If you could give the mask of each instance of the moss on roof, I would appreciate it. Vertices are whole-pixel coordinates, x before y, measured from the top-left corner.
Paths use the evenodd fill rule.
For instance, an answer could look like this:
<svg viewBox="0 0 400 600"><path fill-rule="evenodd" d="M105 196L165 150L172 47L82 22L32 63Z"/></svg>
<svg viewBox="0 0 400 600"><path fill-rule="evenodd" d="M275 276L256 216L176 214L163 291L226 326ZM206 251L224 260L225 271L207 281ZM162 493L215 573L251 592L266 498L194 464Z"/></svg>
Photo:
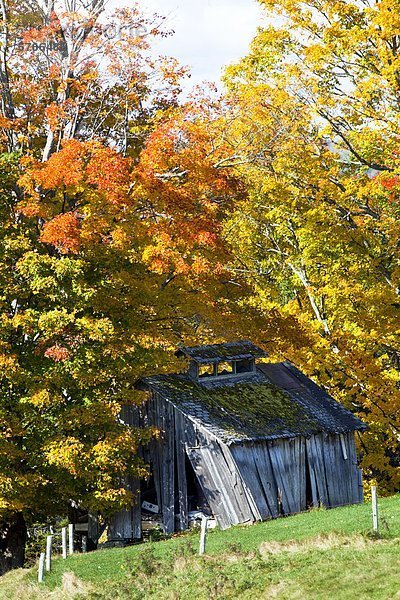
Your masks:
<svg viewBox="0 0 400 600"><path fill-rule="evenodd" d="M153 378L147 378L147 382L164 397L169 400L188 415L202 422L205 427L219 431L218 436L224 439L276 437L302 435L310 434L321 430L316 421L308 415L305 409L278 387L264 380L254 382L226 383L218 386L205 386L178 375L170 375Z"/></svg>
<svg viewBox="0 0 400 600"><path fill-rule="evenodd" d="M304 430L309 431L312 426L316 424L297 403L293 402L283 391L271 384L240 384L230 387L224 387L207 390L203 401L214 404L217 408L225 410L238 419L247 427L257 430L262 422L262 432L285 428L298 430L299 426Z"/></svg>
<svg viewBox="0 0 400 600"><path fill-rule="evenodd" d="M238 378L217 378L205 379L197 382L182 374L161 375L142 378L136 384L137 389L146 389L159 394L166 400L171 402L187 416L226 443L239 443L243 441L274 439L293 437L301 435L310 436L315 433L324 432L337 434L365 430L366 426L359 418L337 402L320 387L294 367L290 362L260 365L254 373L243 375Z"/></svg>

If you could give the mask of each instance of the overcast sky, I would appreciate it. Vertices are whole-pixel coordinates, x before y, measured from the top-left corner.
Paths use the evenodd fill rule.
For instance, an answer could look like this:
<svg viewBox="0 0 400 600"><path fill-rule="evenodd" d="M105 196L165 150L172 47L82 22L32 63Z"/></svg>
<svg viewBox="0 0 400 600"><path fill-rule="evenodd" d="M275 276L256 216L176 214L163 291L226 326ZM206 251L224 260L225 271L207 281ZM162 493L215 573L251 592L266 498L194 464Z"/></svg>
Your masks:
<svg viewBox="0 0 400 600"><path fill-rule="evenodd" d="M178 58L181 63L191 67L192 77L190 81L190 86L199 84L205 80L218 81L222 72L223 67L233 63L246 54L250 43L256 32L257 27L262 24L261 9L255 0L142 0L138 3L145 9L155 11L168 17L168 27L176 31L174 36L163 40L161 48L163 53Z"/></svg>

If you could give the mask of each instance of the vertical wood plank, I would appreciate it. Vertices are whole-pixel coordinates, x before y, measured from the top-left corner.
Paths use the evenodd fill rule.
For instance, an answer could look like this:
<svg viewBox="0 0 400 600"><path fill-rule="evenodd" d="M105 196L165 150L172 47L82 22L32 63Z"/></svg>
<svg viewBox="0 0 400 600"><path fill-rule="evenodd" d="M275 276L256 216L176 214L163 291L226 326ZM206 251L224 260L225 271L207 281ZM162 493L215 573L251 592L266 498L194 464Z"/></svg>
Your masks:
<svg viewBox="0 0 400 600"><path fill-rule="evenodd" d="M278 496L278 490L276 480L274 476L273 470L267 444L266 442L256 442L253 446L253 452L259 477L264 493L271 517L276 517L279 515Z"/></svg>
<svg viewBox="0 0 400 600"><path fill-rule="evenodd" d="M199 445L198 442L197 437L196 430L193 423L188 419L186 419L185 423L185 427L184 431L185 437L184 436L185 442L185 446L191 447L195 447Z"/></svg>
<svg viewBox="0 0 400 600"><path fill-rule="evenodd" d="M316 476L314 468L314 463L312 457L310 457L307 448L307 439L306 442L306 456L307 464L309 471L310 483L311 487L312 503L313 507L318 508L320 500L319 499L316 480Z"/></svg>
<svg viewBox="0 0 400 600"><path fill-rule="evenodd" d="M209 439L207 447L212 467L215 471L214 479L220 487L224 497L227 509L230 514L232 524L244 523L253 521L253 516L248 504L246 495L244 492L240 475L231 457L228 447L224 443Z"/></svg>
<svg viewBox="0 0 400 600"><path fill-rule="evenodd" d="M306 442L309 464L314 473L315 477L317 496L317 505L322 504L329 507L329 498L327 485L323 452L322 448L323 442L321 434L317 434L311 436Z"/></svg>
<svg viewBox="0 0 400 600"><path fill-rule="evenodd" d="M225 485L221 480L221 473L226 467L226 463L220 457L215 464L215 456L222 454L214 448L211 453L210 449L215 441L209 437L206 432L195 427L193 423L186 419L185 426L185 432L186 452L208 504L214 515L221 529L225 529L236 523L240 522L232 508L232 499L226 496L223 492Z"/></svg>
<svg viewBox="0 0 400 600"><path fill-rule="evenodd" d="M188 509L187 488L186 467L185 434L184 430L185 426L185 419L181 412L175 409L175 431L176 453L177 478L178 482L179 512L179 526L180 530L186 530L188 526Z"/></svg>
<svg viewBox="0 0 400 600"><path fill-rule="evenodd" d="M226 472L222 463L221 465L221 453L216 442L212 441L208 445L200 449L200 454L208 469L214 483L215 489L220 491L221 495L221 501L228 516L230 525L236 525L240 523L240 512L236 500L234 492L229 486L229 481L226 476Z"/></svg>
<svg viewBox="0 0 400 600"><path fill-rule="evenodd" d="M345 441L347 456L349 484L349 503L359 503L358 474L358 465L355 446L354 440L354 436L353 431L343 436Z"/></svg>
<svg viewBox="0 0 400 600"><path fill-rule="evenodd" d="M301 436L298 440L298 444L299 448L298 452L299 456L299 471L298 475L299 481L299 493L300 511L304 511L307 510L306 480L306 455L305 438Z"/></svg>
<svg viewBox="0 0 400 600"><path fill-rule="evenodd" d="M206 499L221 529L228 529L232 524L220 491L217 484L214 480L214 472L209 469L209 462L204 457L204 448L186 446L186 451L194 471L196 475Z"/></svg>
<svg viewBox="0 0 400 600"><path fill-rule="evenodd" d="M300 459L300 437L287 440L284 444L285 453L284 454L286 460L285 467L289 476L287 484L290 486L290 478L292 481L292 492L293 502L292 509L294 513L299 513L301 510L301 500L300 477L300 466L301 468Z"/></svg>
<svg viewBox="0 0 400 600"><path fill-rule="evenodd" d="M285 440L278 440L273 442L268 442L268 448L275 478L281 494L282 507L285 514L291 514L299 512L299 505L294 494L294 488L292 478L293 474L293 470L291 467L291 449L289 443Z"/></svg>
<svg viewBox="0 0 400 600"><path fill-rule="evenodd" d="M97 514L89 513L88 516L88 538L92 540L96 543L97 543L99 535L98 518Z"/></svg>
<svg viewBox="0 0 400 600"><path fill-rule="evenodd" d="M347 472L348 463L343 458L343 454L340 439L338 435L324 434L323 449L326 477L329 496L329 507L341 506L349 503L349 478Z"/></svg>
<svg viewBox="0 0 400 600"><path fill-rule="evenodd" d="M110 541L123 540L127 540L132 538L132 530L131 509L122 509L112 517L110 524L108 528L108 538Z"/></svg>
<svg viewBox="0 0 400 600"><path fill-rule="evenodd" d="M251 494L261 519L265 519L272 516L264 491L262 483L259 476L259 472L256 463L256 459L251 446L248 444L235 444L230 447L231 454L243 480Z"/></svg>
<svg viewBox="0 0 400 600"><path fill-rule="evenodd" d="M328 492L328 506L331 507L337 506L337 494L335 488L336 481L336 477L331 476L335 473L335 462L332 458L331 453L331 447L329 443L329 437L326 433L322 437L322 453L326 476L326 481Z"/></svg>
<svg viewBox="0 0 400 600"><path fill-rule="evenodd" d="M140 484L138 480L132 477L130 477L125 480L124 487L130 491L132 491L135 496L135 500L133 505L126 509L122 509L112 517L108 530L108 537L109 541L124 540L141 539L141 517L140 494Z"/></svg>
<svg viewBox="0 0 400 600"><path fill-rule="evenodd" d="M140 484L140 480L132 476L130 479L129 489L133 492L135 499L133 504L130 510L131 524L131 533L132 539L140 540L142 536L141 519L141 499Z"/></svg>
<svg viewBox="0 0 400 600"><path fill-rule="evenodd" d="M349 434L341 434L340 438L341 446L341 453L339 447L337 452L338 460L342 462L342 471L345 482L345 488L346 496L344 499L346 504L350 504L357 503L358 491L357 463L355 465L351 459L351 450L349 442Z"/></svg>
<svg viewBox="0 0 400 600"><path fill-rule="evenodd" d="M240 513L240 522L245 523L254 522L254 520L262 520L254 500L254 499L246 488L245 483L237 466L233 458L230 448L224 444L220 442L219 447L226 465L227 471L232 489L234 490L235 496Z"/></svg>
<svg viewBox="0 0 400 600"><path fill-rule="evenodd" d="M157 503L160 508L160 512L162 513L163 500L161 492L161 473L162 451L159 440L153 439L150 444L150 457L156 491ZM153 393L148 403L148 417L149 425L153 426L157 428L161 428L162 424L160 420L157 408L157 404L158 400L156 394Z"/></svg>
<svg viewBox="0 0 400 600"><path fill-rule="evenodd" d="M347 445L349 457L349 462L351 463L353 472L352 473L352 488L353 492L352 496L355 503L362 503L364 499L364 495L362 479L362 474L361 470L358 465L356 446L354 434L355 433L351 432L347 436Z"/></svg>
<svg viewBox="0 0 400 600"><path fill-rule="evenodd" d="M161 485L163 524L165 533L170 534L175 531L175 496L174 492L175 484L175 470L174 419L174 410L171 404L167 402L158 402L158 410L161 417L162 427L162 439L160 445L162 446Z"/></svg>
<svg viewBox="0 0 400 600"><path fill-rule="evenodd" d="M342 450L343 455L343 459L346 460L348 459L348 454L347 450L346 439L344 434L340 434L340 439Z"/></svg>

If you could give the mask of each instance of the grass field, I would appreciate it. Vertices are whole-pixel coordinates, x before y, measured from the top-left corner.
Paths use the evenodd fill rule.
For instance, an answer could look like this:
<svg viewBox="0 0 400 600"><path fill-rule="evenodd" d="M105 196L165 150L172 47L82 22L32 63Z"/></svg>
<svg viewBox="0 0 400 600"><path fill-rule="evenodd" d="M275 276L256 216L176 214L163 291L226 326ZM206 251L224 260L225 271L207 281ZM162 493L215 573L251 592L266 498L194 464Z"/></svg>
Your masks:
<svg viewBox="0 0 400 600"><path fill-rule="evenodd" d="M66 560L56 559L53 564L53 570L40 587L36 584L36 570L20 570L6 575L0 582L0 600L51 599L161 599L190 599L199 600L241 598L250 600L265 598L313 600L382 599L400 598L400 495L379 501L381 534L377 539L371 532L371 504L328 510L319 510L245 527L238 527L225 531L213 531L208 534L206 557L197 557L198 533L190 533L163 541L143 544L123 549L100 550L89 554L72 556Z"/></svg>

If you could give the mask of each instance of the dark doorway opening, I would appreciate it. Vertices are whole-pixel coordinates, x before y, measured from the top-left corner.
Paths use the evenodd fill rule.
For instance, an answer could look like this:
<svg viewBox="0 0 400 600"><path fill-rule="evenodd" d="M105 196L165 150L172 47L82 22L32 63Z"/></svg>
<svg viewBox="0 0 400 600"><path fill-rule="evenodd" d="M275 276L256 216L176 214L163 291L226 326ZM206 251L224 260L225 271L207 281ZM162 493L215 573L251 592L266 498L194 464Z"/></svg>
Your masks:
<svg viewBox="0 0 400 600"><path fill-rule="evenodd" d="M150 472L150 476L145 480L141 480L141 502L145 501L150 503L154 505L158 505L158 501L156 488L154 479L153 470L151 464Z"/></svg>
<svg viewBox="0 0 400 600"><path fill-rule="evenodd" d="M211 515L211 511L198 479L187 455L186 454L185 461L185 465L187 484L188 511L200 511Z"/></svg>
<svg viewBox="0 0 400 600"><path fill-rule="evenodd" d="M306 476L306 505L307 509L313 508L314 506L314 500L312 491L311 480L310 469L307 452L306 452L305 456Z"/></svg>

